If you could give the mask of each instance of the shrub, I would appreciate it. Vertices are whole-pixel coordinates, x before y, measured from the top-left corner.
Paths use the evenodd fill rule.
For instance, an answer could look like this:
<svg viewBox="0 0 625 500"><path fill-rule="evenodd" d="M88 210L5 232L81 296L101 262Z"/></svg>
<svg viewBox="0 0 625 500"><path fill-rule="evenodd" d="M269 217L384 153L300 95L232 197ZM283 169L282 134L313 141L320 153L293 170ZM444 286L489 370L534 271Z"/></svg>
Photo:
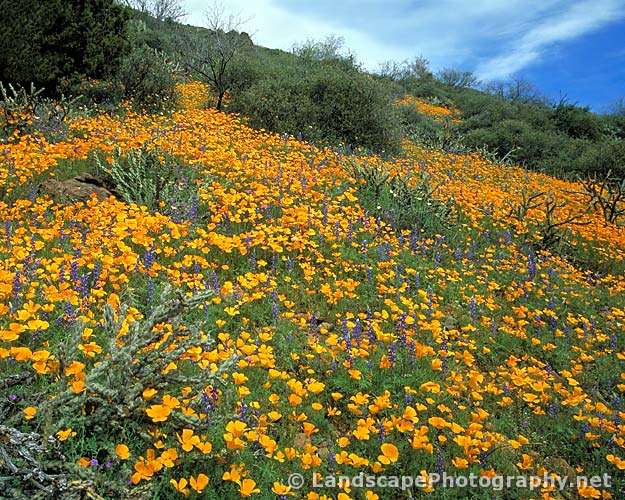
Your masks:
<svg viewBox="0 0 625 500"><path fill-rule="evenodd" d="M588 108L582 108L562 101L553 107L552 120L559 131L564 133L573 138L589 139L594 140L599 139L602 133L600 120L597 116L590 112Z"/></svg>
<svg viewBox="0 0 625 500"><path fill-rule="evenodd" d="M175 90L175 83L174 72L177 67L168 61L165 55L147 46L143 45L134 48L130 54L124 58L118 75L126 96L132 99L137 106L152 111L166 108L174 104Z"/></svg>
<svg viewBox="0 0 625 500"><path fill-rule="evenodd" d="M621 178L625 177L625 141L617 139L609 139L599 142L592 142L586 141L583 149L575 159L573 166L574 171L580 173L585 174L606 173L610 171L617 177Z"/></svg>
<svg viewBox="0 0 625 500"><path fill-rule="evenodd" d="M77 84L67 81L61 81L61 88L66 89L70 95L78 95L80 101L90 108L96 107L96 108L112 110L118 106L124 97L124 89L120 82L113 80L84 79Z"/></svg>
<svg viewBox="0 0 625 500"><path fill-rule="evenodd" d="M300 71L291 67L278 74L268 70L250 86L234 93L229 109L247 116L253 126L273 131L301 135L304 139L330 144L343 143L379 152L393 153L399 149L400 129L390 93L374 78L352 70L345 70L331 62L314 64L311 60L310 67Z"/></svg>
<svg viewBox="0 0 625 500"><path fill-rule="evenodd" d="M396 118L391 98L379 84L371 77L353 72L328 72L317 75L309 90L309 96L314 107L315 122L327 140L344 142L356 146L361 146L379 152L386 152L395 150L399 141L399 132L395 122Z"/></svg>
<svg viewBox="0 0 625 500"><path fill-rule="evenodd" d="M305 88L293 79L282 77L274 79L262 79L243 92L237 93L229 107L230 110L243 113L253 126L281 133L297 134L309 140L316 141L321 140L322 134L312 124L312 117L314 112L312 104L305 92Z"/></svg>

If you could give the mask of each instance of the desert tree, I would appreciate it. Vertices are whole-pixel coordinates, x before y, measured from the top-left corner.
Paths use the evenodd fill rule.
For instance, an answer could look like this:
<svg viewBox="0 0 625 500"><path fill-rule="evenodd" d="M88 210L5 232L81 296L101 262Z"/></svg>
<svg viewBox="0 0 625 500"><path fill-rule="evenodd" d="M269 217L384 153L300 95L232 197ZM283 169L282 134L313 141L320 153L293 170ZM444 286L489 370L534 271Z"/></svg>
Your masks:
<svg viewBox="0 0 625 500"><path fill-rule="evenodd" d="M316 61L338 61L347 63L350 66L356 66L356 60L354 54L345 47L345 41L343 37L335 35L330 35L321 40L308 39L300 43L294 44L292 48L292 53L304 59Z"/></svg>
<svg viewBox="0 0 625 500"><path fill-rule="evenodd" d="M148 14L160 21L171 20L177 22L186 17L187 13L181 1L182 0L123 0L125 5L145 14Z"/></svg>
<svg viewBox="0 0 625 500"><path fill-rule="evenodd" d="M546 98L534 84L525 78L518 76L513 76L507 80L503 80L490 81L484 85L484 90L492 95L514 102L526 104L546 104Z"/></svg>
<svg viewBox="0 0 625 500"><path fill-rule="evenodd" d="M180 32L176 44L179 59L183 66L189 71L212 86L217 96L216 108L221 111L225 94L235 86L238 77L237 66L242 55L252 44L248 34L238 32L245 22L241 15L228 12L221 3L215 2L206 10L205 17L207 30L196 30L192 32Z"/></svg>
<svg viewBox="0 0 625 500"><path fill-rule="evenodd" d="M388 61L381 64L378 70L378 74L383 77L387 78L391 80L401 82L412 78L421 79L428 78L432 76L428 60L422 56L416 56L411 59L407 59L401 62L395 61Z"/></svg>
<svg viewBox="0 0 625 500"><path fill-rule="evenodd" d="M456 88L469 88L476 87L479 83L479 81L473 73L469 71L464 71L452 68L445 68L437 73L437 79L443 83Z"/></svg>

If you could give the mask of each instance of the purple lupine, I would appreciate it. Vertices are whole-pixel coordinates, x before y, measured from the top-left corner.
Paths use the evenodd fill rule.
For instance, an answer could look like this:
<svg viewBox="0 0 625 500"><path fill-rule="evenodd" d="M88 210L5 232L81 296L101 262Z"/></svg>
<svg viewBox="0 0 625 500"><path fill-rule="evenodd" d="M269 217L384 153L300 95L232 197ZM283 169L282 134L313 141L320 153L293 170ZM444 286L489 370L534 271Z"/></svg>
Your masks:
<svg viewBox="0 0 625 500"><path fill-rule="evenodd" d="M193 195L190 201L188 208L188 213L187 215L189 220L193 222L196 221L199 211L199 198L197 195Z"/></svg>
<svg viewBox="0 0 625 500"><path fill-rule="evenodd" d="M4 228L8 245L11 246L12 232L12 224L10 220L6 219L5 218L4 224Z"/></svg>
<svg viewBox="0 0 625 500"><path fill-rule="evenodd" d="M343 339L346 345L346 351L350 353L352 346L351 337L347 323L347 319L343 317L341 329Z"/></svg>
<svg viewBox="0 0 625 500"><path fill-rule="evenodd" d="M436 251L434 255L434 265L437 267L439 267L441 263L441 253L438 251Z"/></svg>
<svg viewBox="0 0 625 500"><path fill-rule="evenodd" d="M394 365L397 359L397 342L393 341L390 346L388 352L388 357L389 361Z"/></svg>
<svg viewBox="0 0 625 500"><path fill-rule="evenodd" d="M12 285L11 296L11 311L14 312L18 309L19 303L20 294L22 286L21 285L21 279L20 274L18 269L15 273Z"/></svg>
<svg viewBox="0 0 625 500"><path fill-rule="evenodd" d="M212 287L213 291L217 294L220 294L220 287L219 278L216 272L213 269L212 274Z"/></svg>
<svg viewBox="0 0 625 500"><path fill-rule="evenodd" d="M361 319L356 319L355 325L352 330L352 336L357 343L359 343L361 338L362 332L362 324L360 320Z"/></svg>
<svg viewBox="0 0 625 500"><path fill-rule="evenodd" d="M371 266L367 266L366 268L366 272L367 280L371 283L373 283L374 279L373 271Z"/></svg>
<svg viewBox="0 0 625 500"><path fill-rule="evenodd" d="M444 466L445 462L444 459L444 455L440 447L437 448L436 457L436 472L440 475L442 475L444 471Z"/></svg>
<svg viewBox="0 0 625 500"><path fill-rule="evenodd" d="M78 287L78 291L82 298L86 298L89 294L90 288L89 283L90 285L90 273L86 272L80 275L79 280Z"/></svg>
<svg viewBox="0 0 625 500"><path fill-rule="evenodd" d="M473 295L469 301L469 310L472 321L476 322L478 312L476 299Z"/></svg>
<svg viewBox="0 0 625 500"><path fill-rule="evenodd" d="M535 277L537 273L537 268L534 253L529 251L527 259L528 276L530 281L534 280Z"/></svg>
<svg viewBox="0 0 625 500"><path fill-rule="evenodd" d="M418 239L418 232L417 230L413 228L410 233L409 238L409 243L410 247L413 252L416 252L418 248L418 243L417 245Z"/></svg>
<svg viewBox="0 0 625 500"><path fill-rule="evenodd" d="M326 226L328 222L328 203L327 199L324 199L322 207L322 226Z"/></svg>
<svg viewBox="0 0 625 500"><path fill-rule="evenodd" d="M274 323L278 321L279 315L279 308L278 301L279 299L275 291L272 294L272 315Z"/></svg>
<svg viewBox="0 0 625 500"><path fill-rule="evenodd" d="M72 283L76 283L77 282L79 277L78 270L78 263L76 260L72 260L70 264L70 278Z"/></svg>
<svg viewBox="0 0 625 500"><path fill-rule="evenodd" d="M379 441L384 441L384 440L386 436L386 430L383 423L381 423L379 424L379 428L378 437Z"/></svg>
<svg viewBox="0 0 625 500"><path fill-rule="evenodd" d="M509 230L505 230L503 233L503 239L505 244L508 245L512 242L512 235L510 231Z"/></svg>
<svg viewBox="0 0 625 500"><path fill-rule="evenodd" d="M319 330L318 324L319 322L317 316L313 313L310 320L310 326L311 330L313 333L317 333Z"/></svg>
<svg viewBox="0 0 625 500"><path fill-rule="evenodd" d="M146 298L148 305L150 305L154 302L155 290L155 283L151 276L149 276L147 281L146 290Z"/></svg>
<svg viewBox="0 0 625 500"><path fill-rule="evenodd" d="M549 415L553 417L553 416L557 415L557 414L559 410L559 406L558 406L557 402L551 402L548 406L547 411Z"/></svg>
<svg viewBox="0 0 625 500"><path fill-rule="evenodd" d="M248 421L248 410L247 405L243 402L241 402L239 412L240 419L246 422Z"/></svg>
<svg viewBox="0 0 625 500"><path fill-rule="evenodd" d="M146 270L150 270L153 265L155 261L156 256L156 252L154 248L152 246L152 248L146 251L143 258L144 266Z"/></svg>
<svg viewBox="0 0 625 500"><path fill-rule="evenodd" d="M363 255L366 255L367 253L368 248L367 245L367 240L365 239L363 239L361 243L361 245L360 250Z"/></svg>

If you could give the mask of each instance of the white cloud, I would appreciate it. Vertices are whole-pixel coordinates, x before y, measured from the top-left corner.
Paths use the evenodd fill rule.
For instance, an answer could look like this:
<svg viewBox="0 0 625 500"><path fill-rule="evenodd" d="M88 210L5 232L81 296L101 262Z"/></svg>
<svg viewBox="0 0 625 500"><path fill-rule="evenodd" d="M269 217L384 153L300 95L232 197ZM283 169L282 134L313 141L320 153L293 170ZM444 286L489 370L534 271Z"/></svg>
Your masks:
<svg viewBox="0 0 625 500"><path fill-rule="evenodd" d="M408 57L412 54L410 47L395 46L375 39L364 31L346 26L334 19L321 19L314 16L305 16L287 8L272 0L228 0L222 3L230 12L241 13L242 18L249 19L242 28L249 33L256 44L268 47L289 50L297 43L310 39L321 39L331 35L339 35L344 38L347 46L355 52L360 60L375 66L374 62L395 58L402 59ZM196 25L205 25L205 12L209 3L203 0L188 0L187 4L190 15L186 22Z"/></svg>
<svg viewBox="0 0 625 500"><path fill-rule="evenodd" d="M569 9L546 18L540 23L530 29L517 40L513 42L511 49L479 66L476 71L481 78L490 79L504 77L520 70L541 57L542 53L557 43L575 38L592 31L624 15L624 3L616 0L589 0L572 5Z"/></svg>
<svg viewBox="0 0 625 500"><path fill-rule="evenodd" d="M625 0L546 0L538 1L518 0L320 0L312 2L297 0L222 0L229 11L240 12L251 19L245 27L257 44L273 48L289 49L296 43L310 38L319 39L331 34L341 35L362 63L372 70L381 62L389 59L400 60L422 54L430 60L434 69L451 66L474 70L483 79L501 78L517 72L538 59L556 44L581 36L624 16ZM191 24L204 25L203 13L208 5L207 0L186 0L191 16L187 19Z"/></svg>

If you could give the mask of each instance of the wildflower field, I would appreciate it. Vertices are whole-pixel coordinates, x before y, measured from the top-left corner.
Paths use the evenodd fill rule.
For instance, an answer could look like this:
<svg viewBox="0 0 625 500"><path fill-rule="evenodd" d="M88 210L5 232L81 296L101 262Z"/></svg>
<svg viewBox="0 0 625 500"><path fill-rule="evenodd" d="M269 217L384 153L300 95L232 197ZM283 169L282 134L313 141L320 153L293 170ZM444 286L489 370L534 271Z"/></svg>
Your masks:
<svg viewBox="0 0 625 500"><path fill-rule="evenodd" d="M405 142L403 154L393 159L349 154L248 127L243 118L202 107L206 87L192 83L179 85L180 107L171 114L146 115L127 110L73 117L63 140L51 141L39 133L17 134L0 147L0 370L0 494L10 498L335 498L622 498L625 493L625 228L588 202L580 184L493 163L476 154L450 154ZM104 169L137 150L177 165L176 197L138 205L119 195L64 204L37 189L46 178L62 180L101 164ZM423 476L444 471L450 475L611 476L611 486L576 485L561 491L547 483L533 490L449 489L432 483L410 489L315 486L313 477L366 474ZM420 101L421 112L457 116ZM296 490L287 478L301 473L305 483Z"/></svg>

